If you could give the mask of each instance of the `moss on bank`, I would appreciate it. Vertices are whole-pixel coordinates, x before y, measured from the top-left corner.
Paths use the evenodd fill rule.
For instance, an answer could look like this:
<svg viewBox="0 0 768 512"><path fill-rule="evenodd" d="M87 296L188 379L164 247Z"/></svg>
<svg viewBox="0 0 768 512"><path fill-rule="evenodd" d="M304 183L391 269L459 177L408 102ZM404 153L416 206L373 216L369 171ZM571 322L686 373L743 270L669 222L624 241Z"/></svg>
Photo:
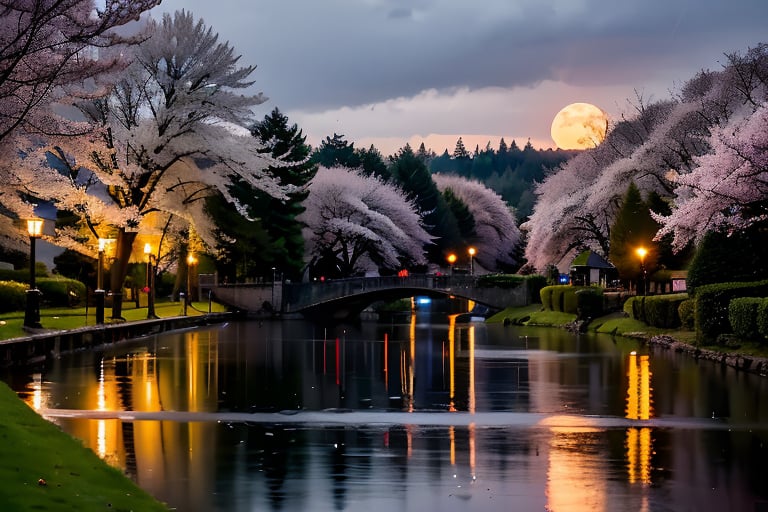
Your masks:
<svg viewBox="0 0 768 512"><path fill-rule="evenodd" d="M42 418L20 400L6 384L0 382L0 502L3 511L76 511L80 512L99 511L165 511L169 509L142 490L118 470L111 467L90 450L49 422Z"/></svg>

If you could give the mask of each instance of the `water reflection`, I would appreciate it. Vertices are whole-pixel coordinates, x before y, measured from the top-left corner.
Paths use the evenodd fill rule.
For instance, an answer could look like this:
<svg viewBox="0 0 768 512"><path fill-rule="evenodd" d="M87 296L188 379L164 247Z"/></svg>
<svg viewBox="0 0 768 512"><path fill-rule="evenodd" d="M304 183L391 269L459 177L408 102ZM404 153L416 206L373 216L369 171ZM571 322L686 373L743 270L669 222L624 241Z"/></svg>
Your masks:
<svg viewBox="0 0 768 512"><path fill-rule="evenodd" d="M679 359L677 354L641 353L638 343L599 336L578 336L552 329L514 329L482 324L456 324L455 317L412 317L405 323L349 325L330 331L302 322L268 323L246 322L153 337L105 349L102 353L82 353L62 358L44 371L7 377L31 407L43 412L51 408L93 411L188 411L194 413L261 412L330 411L326 419L353 410L379 411L375 424L326 425L250 422L55 418L56 422L112 464L125 470L144 488L180 510L352 510L395 507L431 510L547 510L553 511L706 509L711 502L728 511L732 502L749 511L768 499L759 477L768 471L766 423L768 390L763 380ZM394 414L463 416L461 422L439 426L391 422ZM652 428L642 423L660 417L698 420L697 428ZM734 418L705 426L715 408ZM611 426L604 418L640 423L632 426ZM710 414L675 416L676 411L710 410ZM510 420L504 425L489 420L500 415ZM655 387L669 391L657 397ZM727 421L733 430L719 428Z"/></svg>

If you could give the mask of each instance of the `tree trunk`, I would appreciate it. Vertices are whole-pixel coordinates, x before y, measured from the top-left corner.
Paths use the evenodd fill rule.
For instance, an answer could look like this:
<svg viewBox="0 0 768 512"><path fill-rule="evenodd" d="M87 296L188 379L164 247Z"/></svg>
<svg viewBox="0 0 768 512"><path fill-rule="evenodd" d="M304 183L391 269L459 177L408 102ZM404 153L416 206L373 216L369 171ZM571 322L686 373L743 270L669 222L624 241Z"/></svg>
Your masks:
<svg viewBox="0 0 768 512"><path fill-rule="evenodd" d="M117 238L114 262L111 267L110 278L110 287L113 295L112 300L112 320L125 320L122 316L123 287L127 273L129 260L132 252L133 244L138 233L134 231L126 232L123 227L119 229Z"/></svg>

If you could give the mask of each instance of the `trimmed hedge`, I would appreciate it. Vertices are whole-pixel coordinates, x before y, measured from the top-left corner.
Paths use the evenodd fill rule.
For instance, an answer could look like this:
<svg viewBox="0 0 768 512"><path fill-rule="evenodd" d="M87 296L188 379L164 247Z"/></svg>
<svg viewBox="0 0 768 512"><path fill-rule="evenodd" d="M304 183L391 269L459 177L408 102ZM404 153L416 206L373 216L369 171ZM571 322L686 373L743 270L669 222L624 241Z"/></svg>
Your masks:
<svg viewBox="0 0 768 512"><path fill-rule="evenodd" d="M757 307L756 316L756 321L758 333L762 336L762 342L768 340L768 299L763 299Z"/></svg>
<svg viewBox="0 0 768 512"><path fill-rule="evenodd" d="M739 297L731 300L728 307L728 318L734 334L740 338L746 340L755 340L759 338L757 319L757 313L758 307L765 299L753 297Z"/></svg>
<svg viewBox="0 0 768 512"><path fill-rule="evenodd" d="M589 319L598 317L603 314L604 306L604 301L603 290L600 288L591 287L576 291L575 296L577 300L577 315L579 319Z"/></svg>
<svg viewBox="0 0 768 512"><path fill-rule="evenodd" d="M768 296L768 280L753 282L738 282L711 284L701 286L697 289L695 297L695 326L697 342L704 344L710 344L716 342L719 335L732 332L728 316L728 309L731 300L738 297L761 297Z"/></svg>
<svg viewBox="0 0 768 512"><path fill-rule="evenodd" d="M680 319L682 327L686 329L693 330L694 326L695 300L689 298L681 302L678 307L678 315Z"/></svg>
<svg viewBox="0 0 768 512"><path fill-rule="evenodd" d="M29 285L13 281L0 281L0 312L22 311L25 309L26 301L26 291Z"/></svg>
<svg viewBox="0 0 768 512"><path fill-rule="evenodd" d="M553 285L541 288L540 292L541 302L544 309L572 314L578 314L579 306L579 299L576 294L581 290L587 290L591 289L599 291L602 302L602 289L594 287L563 285ZM589 301L593 299L584 297L583 301Z"/></svg>
<svg viewBox="0 0 768 512"><path fill-rule="evenodd" d="M624 312L628 314L631 318L638 320L654 327L665 328L676 328L682 325L679 309L681 304L689 299L687 294L679 294L644 296L638 296L632 297L625 302L624 307Z"/></svg>

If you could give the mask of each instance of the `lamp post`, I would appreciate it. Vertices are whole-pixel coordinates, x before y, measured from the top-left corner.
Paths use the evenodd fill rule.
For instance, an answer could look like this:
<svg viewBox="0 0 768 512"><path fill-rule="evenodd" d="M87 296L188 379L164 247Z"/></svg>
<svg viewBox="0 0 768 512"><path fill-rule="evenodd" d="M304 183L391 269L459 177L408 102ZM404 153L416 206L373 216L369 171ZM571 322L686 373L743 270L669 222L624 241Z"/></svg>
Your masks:
<svg viewBox="0 0 768 512"><path fill-rule="evenodd" d="M152 262L153 257L151 244L146 243L144 247L144 252L147 258L147 267L146 288L148 295L148 306L147 319L153 319L157 318L155 311L154 303L155 293L155 279L154 270Z"/></svg>
<svg viewBox="0 0 768 512"><path fill-rule="evenodd" d="M474 257L476 253L476 249L473 247L469 247L468 252L470 256L470 274L474 276Z"/></svg>
<svg viewBox="0 0 768 512"><path fill-rule="evenodd" d="M96 324L104 324L105 291L103 288L103 276L104 254L107 239L99 238L98 241L97 288L95 291L96 311Z"/></svg>
<svg viewBox="0 0 768 512"><path fill-rule="evenodd" d="M636 249L636 254L639 256L640 260L642 276L642 280L643 286L642 291L642 295L645 296L646 292L646 269L644 263L644 259L648 252L644 247L640 247Z"/></svg>
<svg viewBox="0 0 768 512"><path fill-rule="evenodd" d="M453 275L454 269L454 265L457 259L457 256L453 253L452 253L447 256L447 260L450 266L450 271L452 276Z"/></svg>
<svg viewBox="0 0 768 512"><path fill-rule="evenodd" d="M27 229L30 239L30 273L29 288L26 295L26 305L24 322L23 326L26 328L32 328L34 329L41 328L39 307L40 299L40 291L36 288L35 273L36 260L35 249L35 240L41 236L43 220L39 218L27 219Z"/></svg>
<svg viewBox="0 0 768 512"><path fill-rule="evenodd" d="M186 293L184 305L184 316L188 315L187 314L187 310L188 304L190 304L192 300L191 297L192 273L194 266L197 262L197 258L195 257L194 253L190 252L187 257L187 274Z"/></svg>

